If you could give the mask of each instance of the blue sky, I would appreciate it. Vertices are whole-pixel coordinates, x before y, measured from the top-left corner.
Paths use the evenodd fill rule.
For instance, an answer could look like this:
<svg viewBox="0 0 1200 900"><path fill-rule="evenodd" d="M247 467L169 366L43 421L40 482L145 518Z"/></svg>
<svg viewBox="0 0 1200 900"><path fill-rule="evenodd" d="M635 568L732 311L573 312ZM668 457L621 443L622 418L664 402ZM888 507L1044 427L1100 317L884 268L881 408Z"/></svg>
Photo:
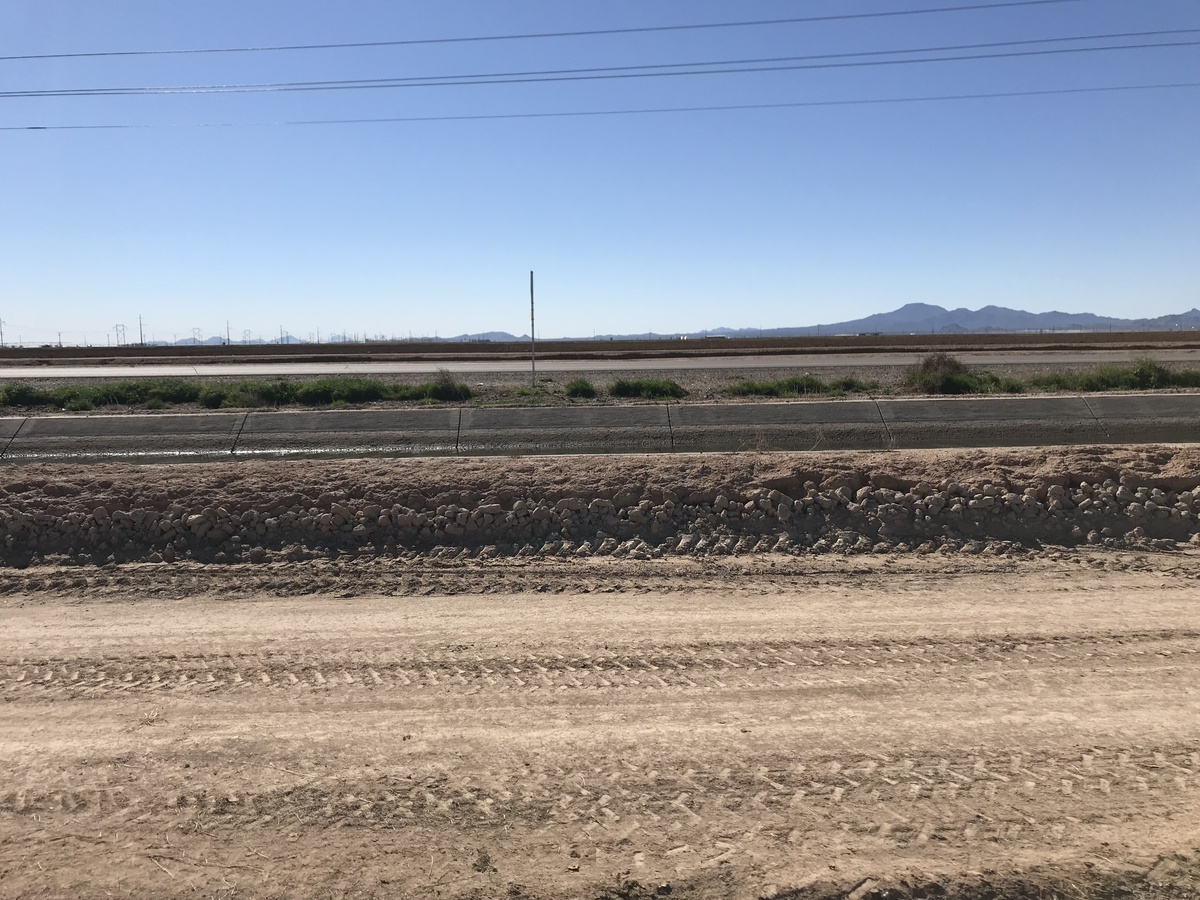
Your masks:
<svg viewBox="0 0 1200 900"><path fill-rule="evenodd" d="M1200 307L1200 87L984 99L625 115L329 125L269 124L301 120L550 113L877 99L1200 82L1200 47L1192 46L922 64L596 81L313 92L91 97L0 97L0 126L136 125L122 130L0 130L0 164L6 174L0 236L0 312L6 340L105 343L118 322L160 339L231 331L234 336L347 332L404 336L528 330L528 271L536 270L541 337L819 324L849 319L915 302L1144 316ZM0 61L0 91L310 81L658 64L890 50L1200 27L1196 0L1073 0L1025 7L738 28L337 50ZM636 27L963 6L963 0L617 0L589 3L558 0L343 0L218 0L189 4L144 0L0 0L0 56L393 40ZM1195 41L1194 33L1096 43Z"/></svg>

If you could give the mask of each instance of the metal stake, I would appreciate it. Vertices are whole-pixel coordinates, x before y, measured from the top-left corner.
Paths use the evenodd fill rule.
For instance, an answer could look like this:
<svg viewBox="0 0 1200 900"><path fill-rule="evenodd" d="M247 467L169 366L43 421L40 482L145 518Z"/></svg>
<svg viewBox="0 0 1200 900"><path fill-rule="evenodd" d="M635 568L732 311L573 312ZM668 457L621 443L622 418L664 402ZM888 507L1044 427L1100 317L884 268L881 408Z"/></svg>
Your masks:
<svg viewBox="0 0 1200 900"><path fill-rule="evenodd" d="M530 330L531 350L531 388L536 390L536 360L535 337L534 298L534 274L532 270L530 273L530 320L531 326Z"/></svg>

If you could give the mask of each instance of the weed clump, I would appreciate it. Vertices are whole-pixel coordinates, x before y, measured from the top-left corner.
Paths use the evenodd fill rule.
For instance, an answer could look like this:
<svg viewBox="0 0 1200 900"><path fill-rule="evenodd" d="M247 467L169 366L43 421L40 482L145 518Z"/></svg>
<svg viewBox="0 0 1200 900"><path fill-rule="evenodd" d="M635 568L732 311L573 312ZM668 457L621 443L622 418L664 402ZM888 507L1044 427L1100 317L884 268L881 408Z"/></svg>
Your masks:
<svg viewBox="0 0 1200 900"><path fill-rule="evenodd" d="M1200 387L1200 370L1175 370L1169 369L1149 358L1137 359L1132 366L1107 366L1092 372L1074 374L1060 373L1031 377L1028 382L1036 388L1053 391L1057 390L1091 392L1115 390L1148 390L1170 388L1189 388Z"/></svg>
<svg viewBox="0 0 1200 900"><path fill-rule="evenodd" d="M949 354L940 352L928 355L905 371L904 381L909 388L920 393L950 395L989 393L1020 393L1024 386L1015 379L1001 377L986 371L973 371L959 359Z"/></svg>
<svg viewBox="0 0 1200 900"><path fill-rule="evenodd" d="M774 381L762 381L742 380L735 383L725 390L733 396L784 397L815 395L832 395L870 392L878 387L874 382L865 382L853 377L842 377L827 382L807 373L801 376L795 376Z"/></svg>
<svg viewBox="0 0 1200 900"><path fill-rule="evenodd" d="M687 392L677 383L672 380L664 379L618 379L609 388L610 396L626 398L657 399L678 399L686 396Z"/></svg>
<svg viewBox="0 0 1200 900"><path fill-rule="evenodd" d="M21 383L16 383L0 389L0 401L7 407L32 407L48 405L48 393Z"/></svg>
<svg viewBox="0 0 1200 900"><path fill-rule="evenodd" d="M87 411L99 408L121 406L159 410L185 403L195 403L204 409L279 407L295 404L306 406L341 406L390 400L460 402L470 399L472 394L468 385L457 382L447 373L440 373L433 381L416 385L394 385L360 377L331 377L298 383L281 380L201 384L175 379L155 379L42 389L19 383L0 388L0 408L57 408L72 411Z"/></svg>
<svg viewBox="0 0 1200 900"><path fill-rule="evenodd" d="M50 407L78 411L85 411L99 407L116 406L145 406L149 404L163 405L196 401L201 389L195 384L177 379L146 379L86 385L77 385L43 389L19 383L0 388L0 406L33 408Z"/></svg>
<svg viewBox="0 0 1200 900"><path fill-rule="evenodd" d="M597 392L594 386L587 379L581 378L576 378L567 383L565 387L565 394L568 398L577 399L591 399L597 397Z"/></svg>
<svg viewBox="0 0 1200 900"><path fill-rule="evenodd" d="M328 405L340 401L346 403L363 403L376 402L386 398L386 385L376 380L353 376L344 378L328 377L297 385L295 389L295 401L301 405L312 406Z"/></svg>
<svg viewBox="0 0 1200 900"><path fill-rule="evenodd" d="M446 369L439 369L434 381L415 386L412 392L418 396L399 398L394 399L428 399L446 402L462 402L470 399L472 395L470 388L464 383L456 382L451 374ZM401 388L404 386L395 386Z"/></svg>

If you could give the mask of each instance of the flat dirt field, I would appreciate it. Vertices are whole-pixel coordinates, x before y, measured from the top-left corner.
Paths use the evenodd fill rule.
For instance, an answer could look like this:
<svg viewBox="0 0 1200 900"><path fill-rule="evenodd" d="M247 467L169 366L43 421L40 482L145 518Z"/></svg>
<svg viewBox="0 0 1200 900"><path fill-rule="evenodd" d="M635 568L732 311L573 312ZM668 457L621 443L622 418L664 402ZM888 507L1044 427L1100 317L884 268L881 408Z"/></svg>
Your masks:
<svg viewBox="0 0 1200 900"><path fill-rule="evenodd" d="M819 898L1200 897L1200 546L1185 539L1200 468L1195 452L1100 450L1074 457L967 454L739 457L603 462L589 459L257 464L0 469L0 523L7 529L0 610L0 896L294 898ZM969 541L975 507L953 528L933 515L917 518L943 536L905 538L868 520L871 472L886 470L892 506L903 507L898 471L962 478L972 470L1044 497L1046 523L1065 512L1085 516L1081 477L1100 487L1097 467L1130 489L1171 490L1138 507L1147 524L1114 530L1123 506L1104 514L1116 538L1034 541L1031 528ZM192 491L224 513L333 482L347 490L304 506L381 500L384 537L297 530L249 559L229 536L220 563L199 546L211 526L176 509ZM516 516L512 544L433 529L408 541L382 484L415 509L410 486L425 477L428 506L441 508L457 473L471 483L457 494L464 509L495 501ZM618 496L614 510L561 525L551 544L509 489L519 483L527 497ZM638 497L659 505L672 479L699 513L656 519L624 553L577 552L642 527L628 516ZM729 496L772 484L794 513L731 521L719 500L702 496L705 477ZM165 510L143 541L130 523L111 557L97 521L147 521L149 509ZM822 489L844 490L850 468L866 479L851 506L824 508ZM698 553L686 535L730 535ZM73 526L70 509L89 510L107 497L108 507ZM1175 538L1154 538L1154 521L1176 521ZM59 535L19 530L22 515ZM200 533L172 538L177 518ZM834 535L854 525L859 543Z"/></svg>

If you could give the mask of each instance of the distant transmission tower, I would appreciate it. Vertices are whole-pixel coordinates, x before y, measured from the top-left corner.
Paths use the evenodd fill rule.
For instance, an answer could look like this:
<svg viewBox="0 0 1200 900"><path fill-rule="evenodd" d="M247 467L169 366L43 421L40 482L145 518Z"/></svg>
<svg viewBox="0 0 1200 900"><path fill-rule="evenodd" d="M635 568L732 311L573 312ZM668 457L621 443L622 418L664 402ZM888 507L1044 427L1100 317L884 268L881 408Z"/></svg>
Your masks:
<svg viewBox="0 0 1200 900"><path fill-rule="evenodd" d="M251 340L251 330L247 329L243 331L242 336L242 340L244 344L249 344Z"/></svg>
<svg viewBox="0 0 1200 900"><path fill-rule="evenodd" d="M116 338L116 343L118 347L126 345L126 326L122 324L113 325Z"/></svg>
<svg viewBox="0 0 1200 900"><path fill-rule="evenodd" d="M193 343L197 345L201 343L202 337L202 330L199 328L192 328Z"/></svg>

